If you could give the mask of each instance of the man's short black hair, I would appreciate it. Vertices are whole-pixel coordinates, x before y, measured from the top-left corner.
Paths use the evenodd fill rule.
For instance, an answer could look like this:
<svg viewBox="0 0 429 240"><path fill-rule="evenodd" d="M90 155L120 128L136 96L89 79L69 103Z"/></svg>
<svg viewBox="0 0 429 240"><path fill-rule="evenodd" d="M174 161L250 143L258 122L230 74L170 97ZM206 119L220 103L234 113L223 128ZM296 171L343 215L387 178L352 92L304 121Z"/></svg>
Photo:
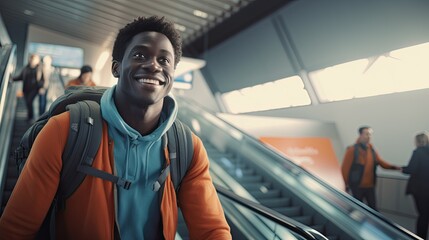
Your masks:
<svg viewBox="0 0 429 240"><path fill-rule="evenodd" d="M146 32L151 31L158 32L165 35L170 41L174 49L175 59L175 67L176 67L182 55L182 43L180 35L175 28L173 23L167 20L164 17L153 16L149 17L139 17L132 22L126 25L124 28L120 29L115 41L113 48L112 55L113 60L121 62L125 52L125 50L130 40L136 35L142 32Z"/></svg>
<svg viewBox="0 0 429 240"><path fill-rule="evenodd" d="M79 78L81 78L83 74L90 72L93 72L92 67L88 65L85 65L81 67L80 72Z"/></svg>
<svg viewBox="0 0 429 240"><path fill-rule="evenodd" d="M362 126L360 127L359 127L358 131L359 135L361 135L365 129L371 129L371 127L369 126Z"/></svg>
<svg viewBox="0 0 429 240"><path fill-rule="evenodd" d="M82 66L80 70L81 74L81 75L88 72L92 72L93 71L91 66L87 65L83 65L85 66Z"/></svg>

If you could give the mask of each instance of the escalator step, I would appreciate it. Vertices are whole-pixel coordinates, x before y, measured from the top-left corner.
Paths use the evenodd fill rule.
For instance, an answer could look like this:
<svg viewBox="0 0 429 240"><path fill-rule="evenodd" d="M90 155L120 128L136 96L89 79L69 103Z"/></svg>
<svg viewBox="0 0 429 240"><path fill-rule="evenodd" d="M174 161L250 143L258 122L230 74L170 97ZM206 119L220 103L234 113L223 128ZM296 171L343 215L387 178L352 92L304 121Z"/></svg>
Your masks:
<svg viewBox="0 0 429 240"><path fill-rule="evenodd" d="M258 201L263 205L271 208L282 207L286 207L291 205L291 200L290 198L286 198L282 197L283 198L267 199L262 199Z"/></svg>
<svg viewBox="0 0 429 240"><path fill-rule="evenodd" d="M261 175L248 165L245 158L238 157L235 153L228 152L224 153L218 150L211 144L204 142L210 160L217 163L232 177L238 182L254 197L263 205L283 215L291 218L301 223L310 227L324 235L326 235L325 225L313 225L313 216L311 213L303 216L303 206L297 205L292 205L292 198L288 197L287 196L288 191L282 192L283 188L280 190L273 186L273 184L270 180L270 175ZM339 240L339 236L332 236L332 232L327 238L330 240ZM178 232L186 230L186 225L182 224L179 224L182 229ZM183 235L184 239L189 239L187 235Z"/></svg>
<svg viewBox="0 0 429 240"><path fill-rule="evenodd" d="M322 234L326 231L323 229L325 229L324 225L313 225L311 226L310 227Z"/></svg>
<svg viewBox="0 0 429 240"><path fill-rule="evenodd" d="M304 224L305 225L310 226L312 223L312 216L297 216L295 217L291 217L295 220L299 222Z"/></svg>
<svg viewBox="0 0 429 240"><path fill-rule="evenodd" d="M269 182L262 182L252 183L246 182L248 183L242 183L241 185L249 191L257 191L257 190L261 191L261 189L270 189L271 187L271 183Z"/></svg>
<svg viewBox="0 0 429 240"><path fill-rule="evenodd" d="M239 176L248 175L255 175L255 173L253 169L243 169L235 168L234 171L235 175L241 175Z"/></svg>
<svg viewBox="0 0 429 240"><path fill-rule="evenodd" d="M209 141L205 141L202 139L203 143L204 141L204 146L205 146L207 152L211 150L219 151L212 145L212 143L211 145Z"/></svg>
<svg viewBox="0 0 429 240"><path fill-rule="evenodd" d="M214 160L217 161L221 159L222 158L234 159L233 158L233 156L229 154L217 152L208 152L208 154L209 158Z"/></svg>
<svg viewBox="0 0 429 240"><path fill-rule="evenodd" d="M255 176L255 174L253 170L251 169L246 169L230 168L226 168L225 166L224 170L231 176L237 179L240 178L242 178L248 176Z"/></svg>
<svg viewBox="0 0 429 240"><path fill-rule="evenodd" d="M242 183L244 182L249 183L262 182L263 180L262 176L254 175L250 175L252 176L246 176L238 177L234 178L239 182Z"/></svg>
<svg viewBox="0 0 429 240"><path fill-rule="evenodd" d="M294 207L290 207L272 208L272 209L286 216L291 217L296 217L301 215L301 207L299 206L292 206Z"/></svg>
<svg viewBox="0 0 429 240"><path fill-rule="evenodd" d="M228 169L239 169L241 168L237 168L237 166L232 162L236 161L231 158L225 156L213 157L209 155L209 158L213 161L214 161L227 168Z"/></svg>
<svg viewBox="0 0 429 240"><path fill-rule="evenodd" d="M341 239L337 236L325 236L329 239L327 240L338 240Z"/></svg>
<svg viewBox="0 0 429 240"><path fill-rule="evenodd" d="M214 156L208 155L211 159L219 163L224 166L231 168L248 169L250 168L246 165L246 164L239 160L235 158L229 156L225 156L224 154L220 156Z"/></svg>
<svg viewBox="0 0 429 240"><path fill-rule="evenodd" d="M250 191L250 194L256 198L257 199L262 199L271 198L269 199L280 197L281 195L281 194L280 190L275 189L273 190L267 190L263 192L261 191Z"/></svg>

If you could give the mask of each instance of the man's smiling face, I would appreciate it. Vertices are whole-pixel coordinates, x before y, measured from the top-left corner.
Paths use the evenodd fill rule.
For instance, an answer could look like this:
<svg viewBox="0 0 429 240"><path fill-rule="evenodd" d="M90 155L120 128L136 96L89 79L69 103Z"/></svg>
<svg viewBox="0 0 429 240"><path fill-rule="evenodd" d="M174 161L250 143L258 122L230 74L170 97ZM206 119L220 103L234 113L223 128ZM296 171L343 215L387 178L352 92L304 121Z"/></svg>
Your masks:
<svg viewBox="0 0 429 240"><path fill-rule="evenodd" d="M117 73L118 80L117 89L119 97L124 98L133 105L139 105L143 107L162 102L163 98L170 92L173 83L174 67L174 49L169 39L163 34L156 32L143 32L133 36L125 50L122 62L114 62L112 70Z"/></svg>

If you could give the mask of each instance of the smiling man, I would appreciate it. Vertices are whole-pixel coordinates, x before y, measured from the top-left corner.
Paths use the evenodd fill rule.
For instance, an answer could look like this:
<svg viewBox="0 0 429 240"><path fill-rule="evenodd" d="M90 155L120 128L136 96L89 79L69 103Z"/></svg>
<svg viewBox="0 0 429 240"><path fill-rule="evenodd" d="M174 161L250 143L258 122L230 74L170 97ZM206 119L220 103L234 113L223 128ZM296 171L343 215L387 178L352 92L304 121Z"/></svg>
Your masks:
<svg viewBox="0 0 429 240"><path fill-rule="evenodd" d="M178 109L176 102L169 94L173 83L174 70L181 57L181 40L172 23L157 17L137 19L119 31L113 49L112 74L118 79L118 83L103 94L101 101L101 113L104 120L102 141L92 166L108 173L113 174L132 183L129 189L118 187L110 182L88 175L66 202L66 207L57 213L57 239L175 239L179 205L186 221L191 239L231 239L230 229L227 223L209 173L209 164L207 154L201 141L196 135L192 133L192 142L194 151L191 164L182 182L177 196L170 177L167 178L161 191L154 191L151 186L157 179L165 165L169 163L168 151L162 143L162 137L174 123ZM51 118L38 136L22 173L0 221L0 237L7 239L33 239L42 223L57 190L62 166L61 155L68 137L70 116L67 112Z"/></svg>

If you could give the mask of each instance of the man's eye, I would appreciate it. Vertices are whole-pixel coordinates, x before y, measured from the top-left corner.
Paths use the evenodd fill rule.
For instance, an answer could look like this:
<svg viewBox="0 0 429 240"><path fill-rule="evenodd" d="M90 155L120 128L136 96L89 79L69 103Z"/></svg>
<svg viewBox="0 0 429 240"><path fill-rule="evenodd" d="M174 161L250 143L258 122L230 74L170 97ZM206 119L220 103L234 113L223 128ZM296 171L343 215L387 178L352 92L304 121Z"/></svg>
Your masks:
<svg viewBox="0 0 429 240"><path fill-rule="evenodd" d="M135 53L134 55L133 53L133 57L139 59L145 59L145 55L141 53Z"/></svg>
<svg viewBox="0 0 429 240"><path fill-rule="evenodd" d="M162 64L169 64L170 63L170 59L165 57L161 57L160 59L159 57L159 62Z"/></svg>

